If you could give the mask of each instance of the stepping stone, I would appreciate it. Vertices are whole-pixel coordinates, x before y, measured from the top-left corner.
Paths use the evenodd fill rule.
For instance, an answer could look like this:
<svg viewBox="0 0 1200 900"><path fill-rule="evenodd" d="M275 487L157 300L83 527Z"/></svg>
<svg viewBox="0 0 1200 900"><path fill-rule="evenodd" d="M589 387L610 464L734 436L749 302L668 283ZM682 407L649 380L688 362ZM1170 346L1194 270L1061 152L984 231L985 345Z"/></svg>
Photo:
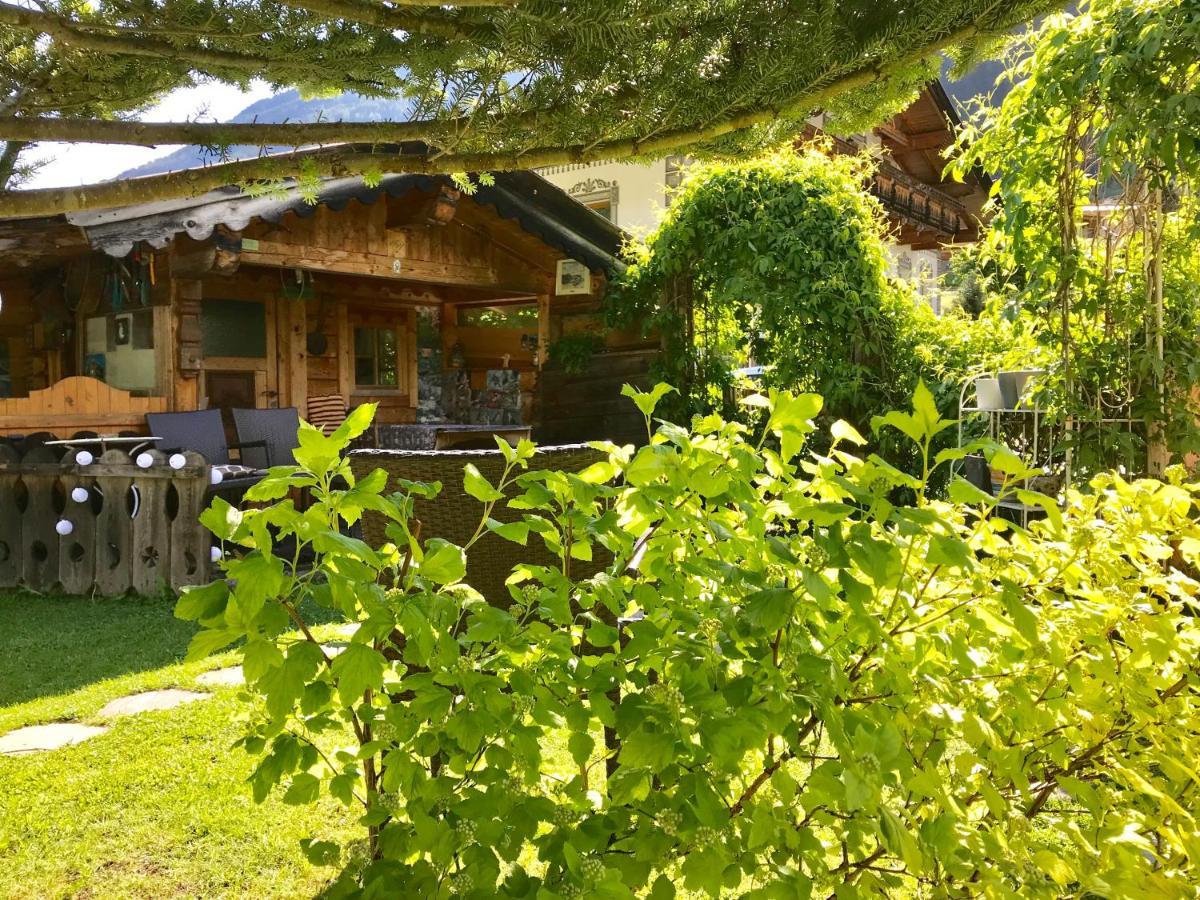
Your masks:
<svg viewBox="0 0 1200 900"><path fill-rule="evenodd" d="M349 645L349 641L328 641L321 645L326 655L330 657L336 656L345 650Z"/></svg>
<svg viewBox="0 0 1200 900"><path fill-rule="evenodd" d="M12 755L53 750L64 746L77 744L89 738L107 731L107 727L91 726L67 722L55 723L19 728L0 737L0 755Z"/></svg>
<svg viewBox="0 0 1200 900"><path fill-rule="evenodd" d="M97 714L102 717L110 717L130 715L145 712L170 709L187 703L210 698L213 694L176 689L166 689L145 692L115 699L104 706Z"/></svg>
<svg viewBox="0 0 1200 900"><path fill-rule="evenodd" d="M244 684L244 677L242 665L212 670L199 675L195 679L198 684L209 686L230 686Z"/></svg>

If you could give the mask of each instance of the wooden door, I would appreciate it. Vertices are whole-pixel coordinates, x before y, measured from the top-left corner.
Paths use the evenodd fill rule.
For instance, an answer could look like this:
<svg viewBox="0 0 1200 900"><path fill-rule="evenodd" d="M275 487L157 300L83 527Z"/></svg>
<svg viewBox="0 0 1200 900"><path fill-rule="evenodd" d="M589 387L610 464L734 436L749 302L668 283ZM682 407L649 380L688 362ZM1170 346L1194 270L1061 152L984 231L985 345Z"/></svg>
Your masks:
<svg viewBox="0 0 1200 900"><path fill-rule="evenodd" d="M206 383L209 407L220 410L227 438L230 443L236 443L236 433L231 410L235 408L257 408L257 373L253 369L240 371L210 371L206 373Z"/></svg>

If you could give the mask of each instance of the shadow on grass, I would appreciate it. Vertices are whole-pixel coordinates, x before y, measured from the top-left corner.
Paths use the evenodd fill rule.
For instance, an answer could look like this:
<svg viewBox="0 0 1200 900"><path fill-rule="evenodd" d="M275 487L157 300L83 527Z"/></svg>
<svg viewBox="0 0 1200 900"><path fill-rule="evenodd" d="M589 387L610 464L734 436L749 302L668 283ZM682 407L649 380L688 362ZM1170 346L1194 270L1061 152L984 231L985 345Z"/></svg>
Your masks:
<svg viewBox="0 0 1200 900"><path fill-rule="evenodd" d="M160 668L183 660L197 625L174 618L174 597L95 598L39 595L20 591L0 594L0 708L43 697L67 693L93 683L118 676ZM303 613L313 624L336 620L336 614L306 604Z"/></svg>

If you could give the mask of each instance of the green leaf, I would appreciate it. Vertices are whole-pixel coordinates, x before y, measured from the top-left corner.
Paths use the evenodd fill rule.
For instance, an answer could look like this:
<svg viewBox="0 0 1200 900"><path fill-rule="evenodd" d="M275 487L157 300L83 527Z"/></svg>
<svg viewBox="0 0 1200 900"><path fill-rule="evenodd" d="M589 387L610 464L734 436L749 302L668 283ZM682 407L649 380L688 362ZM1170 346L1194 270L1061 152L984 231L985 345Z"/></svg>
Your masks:
<svg viewBox="0 0 1200 900"><path fill-rule="evenodd" d="M947 566L952 568L969 569L973 568L975 564L975 559L966 542L956 537L943 535L933 535L930 539L929 548L927 552L927 562L933 565Z"/></svg>
<svg viewBox="0 0 1200 900"><path fill-rule="evenodd" d="M219 627L218 629L206 629L196 633L192 638L189 644L185 659L190 662L206 657L232 643L243 635L243 631Z"/></svg>
<svg viewBox="0 0 1200 900"><path fill-rule="evenodd" d="M719 897L722 893L723 875L727 861L723 853L715 846L692 851L685 860L682 866L686 888L703 890L709 897Z"/></svg>
<svg viewBox="0 0 1200 900"><path fill-rule="evenodd" d="M991 494L984 491L960 476L956 476L948 486L948 498L956 504L974 506L994 506L997 500Z"/></svg>
<svg viewBox="0 0 1200 900"><path fill-rule="evenodd" d="M378 404L374 403L363 403L351 410L344 421L330 436L330 442L339 452L346 449L353 440L363 434L370 426L375 416Z"/></svg>
<svg viewBox="0 0 1200 900"><path fill-rule="evenodd" d="M379 689L382 685L383 674L386 668L386 661L380 653L365 644L351 643L338 655L333 659L332 672L337 684L339 697L343 705L349 706L361 700L366 689Z"/></svg>
<svg viewBox="0 0 1200 900"><path fill-rule="evenodd" d="M468 495L484 503L492 502L503 498L503 493L494 487L479 471L473 463L469 463L464 466L464 489Z"/></svg>
<svg viewBox="0 0 1200 900"><path fill-rule="evenodd" d="M642 392L627 383L622 388L622 395L631 398L646 418L652 416L660 400L668 393L675 392L676 388L664 383L658 383L648 392Z"/></svg>
<svg viewBox="0 0 1200 900"><path fill-rule="evenodd" d="M220 541L231 541L242 521L242 512L233 507L225 500L218 496L213 499L209 507L200 514L200 522L214 534Z"/></svg>
<svg viewBox="0 0 1200 900"><path fill-rule="evenodd" d="M313 539L313 549L319 553L326 555L342 556L357 560L373 567L378 567L380 563L378 554L365 542L356 538L331 530L325 530L316 535Z"/></svg>
<svg viewBox="0 0 1200 900"><path fill-rule="evenodd" d="M844 420L837 420L830 428L831 435L835 444L843 441L847 441L861 447L867 443L866 439L854 427Z"/></svg>
<svg viewBox="0 0 1200 900"><path fill-rule="evenodd" d="M587 763L595 749L595 740L586 732L572 732L568 739L568 749L574 762L581 766Z"/></svg>
<svg viewBox="0 0 1200 900"><path fill-rule="evenodd" d="M175 607L174 613L176 617L190 621L203 621L212 619L223 612L229 594L227 582L219 580L203 586L184 586Z"/></svg>
<svg viewBox="0 0 1200 900"><path fill-rule="evenodd" d="M246 556L229 564L228 573L234 581L233 594L242 617L247 623L257 615L268 598L277 597L283 585L285 577L282 561L273 556L266 555L259 551L254 551Z"/></svg>
<svg viewBox="0 0 1200 900"><path fill-rule="evenodd" d="M795 596L792 590L784 587L762 589L746 597L742 603L744 617L751 625L768 633L772 634L780 630L789 619L795 603Z"/></svg>
<svg viewBox="0 0 1200 900"><path fill-rule="evenodd" d="M488 530L509 541L526 546L530 529L529 525L524 522L503 523L490 517L487 521Z"/></svg>
<svg viewBox="0 0 1200 900"><path fill-rule="evenodd" d="M341 852L339 845L331 841L306 838L299 842L302 850L309 863L315 866L333 866L339 862Z"/></svg>
<svg viewBox="0 0 1200 900"><path fill-rule="evenodd" d="M450 584L460 581L466 574L466 555L461 547L439 538L429 540L424 559L419 564L419 571L422 576L439 584Z"/></svg>
<svg viewBox="0 0 1200 900"><path fill-rule="evenodd" d="M298 773L292 780L282 799L285 804L292 805L302 805L315 802L319 796L320 782L317 777L309 773Z"/></svg>
<svg viewBox="0 0 1200 900"><path fill-rule="evenodd" d="M1037 850L1033 856L1035 864L1059 886L1066 886L1076 881L1076 874L1070 865L1060 857L1048 850Z"/></svg>

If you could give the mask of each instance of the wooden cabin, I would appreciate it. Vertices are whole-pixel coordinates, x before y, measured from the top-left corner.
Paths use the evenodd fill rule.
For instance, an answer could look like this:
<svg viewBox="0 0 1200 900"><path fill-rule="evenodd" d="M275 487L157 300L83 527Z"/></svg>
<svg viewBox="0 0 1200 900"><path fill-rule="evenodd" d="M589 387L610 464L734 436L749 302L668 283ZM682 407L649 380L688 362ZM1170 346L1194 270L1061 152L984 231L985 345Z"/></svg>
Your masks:
<svg viewBox="0 0 1200 900"><path fill-rule="evenodd" d="M43 430L65 438L79 431L136 428L137 411L295 407L305 416L313 399L339 397L350 407L369 401L379 403L380 443L387 445L387 427L423 423L533 427L534 436L556 440L620 437L630 421L544 401L550 347L565 335L591 330L616 356L632 351L631 377L645 372L642 341L601 330L598 309L608 278L616 271L623 234L617 227L531 172L512 172L466 195L448 178L388 174L372 187L357 178L328 179L314 198L295 185L258 197L230 187L193 199L0 223L0 436ZM94 379L113 390L81 390L78 376Z"/></svg>

